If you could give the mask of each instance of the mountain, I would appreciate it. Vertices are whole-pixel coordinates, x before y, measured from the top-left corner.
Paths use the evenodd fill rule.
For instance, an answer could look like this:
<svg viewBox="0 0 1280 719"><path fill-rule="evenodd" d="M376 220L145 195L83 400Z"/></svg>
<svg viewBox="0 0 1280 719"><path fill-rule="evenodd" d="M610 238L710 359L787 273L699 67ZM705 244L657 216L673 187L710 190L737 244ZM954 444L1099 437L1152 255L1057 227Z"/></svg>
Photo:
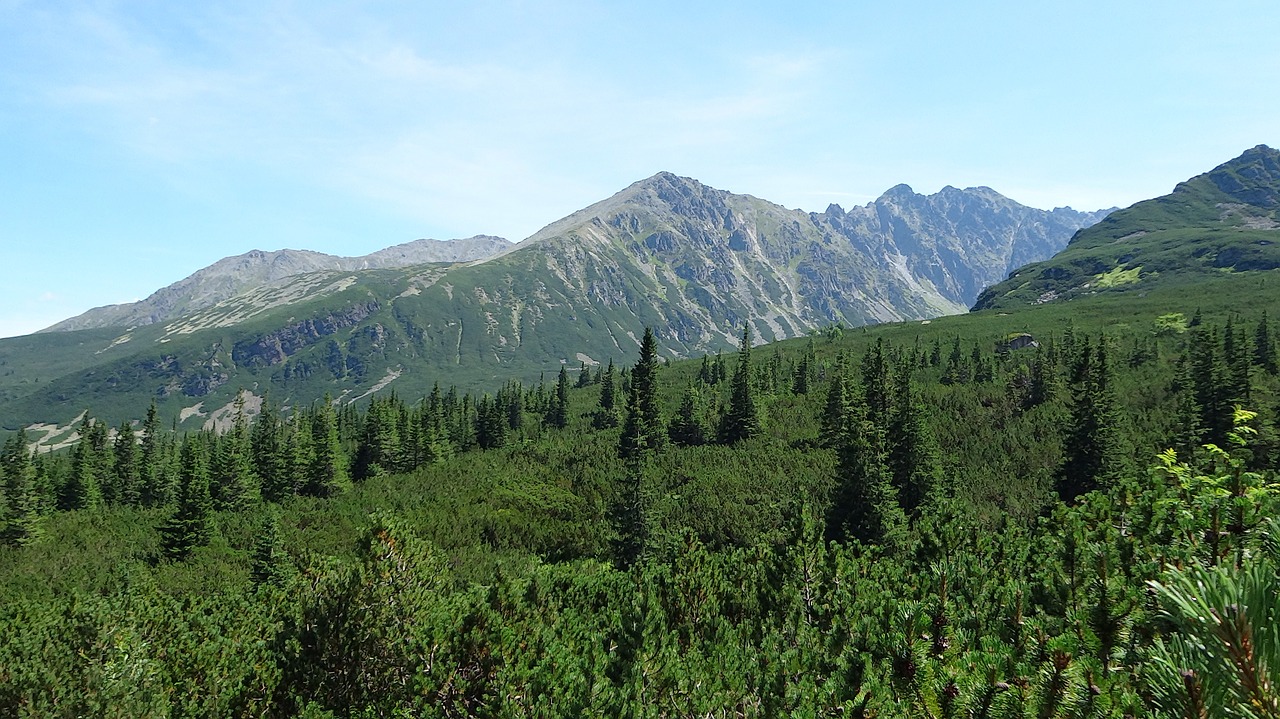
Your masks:
<svg viewBox="0 0 1280 719"><path fill-rule="evenodd" d="M38 422L63 425L86 409L113 422L140 417L151 400L187 427L216 422L242 388L284 404L309 403L327 394L350 402L387 386L408 397L425 395L436 382L466 389L491 388L510 378L534 379L585 363L631 360L644 327L654 327L667 358L689 356L735 346L744 323L750 322L758 342L793 337L832 322L854 325L961 313L988 278L999 277L1023 257L1048 258L1077 229L1097 220L1101 214L1028 209L986 188L947 189L926 198L901 185L865 207L808 213L706 186L694 180L660 173L548 226L522 242L481 262L385 265L354 268L320 257L325 269L298 274L288 267L273 276L271 267L311 257L262 253L232 258L174 285L167 306L105 326L0 341L0 420L10 427ZM225 284L238 275L250 276L237 293ZM235 269L244 262L255 272Z"/></svg>
<svg viewBox="0 0 1280 719"><path fill-rule="evenodd" d="M96 308L42 330L48 332L108 327L131 327L163 322L183 314L200 311L241 293L261 288L298 275L325 270L348 270L402 267L427 263L476 261L495 255L509 248L511 243L499 237L480 235L469 238L439 241L422 239L398 245L357 257L341 257L305 250L253 251L223 259L178 282L161 289L142 301Z"/></svg>
<svg viewBox="0 0 1280 719"><path fill-rule="evenodd" d="M1107 293L1145 292L1170 283L1191 283L1203 277L1225 273L1250 273L1280 268L1280 152L1261 144L1206 173L1178 184L1171 193L1110 214L1105 220L1076 234L1064 250L1047 261L1029 264L982 293L972 309L1009 309Z"/></svg>

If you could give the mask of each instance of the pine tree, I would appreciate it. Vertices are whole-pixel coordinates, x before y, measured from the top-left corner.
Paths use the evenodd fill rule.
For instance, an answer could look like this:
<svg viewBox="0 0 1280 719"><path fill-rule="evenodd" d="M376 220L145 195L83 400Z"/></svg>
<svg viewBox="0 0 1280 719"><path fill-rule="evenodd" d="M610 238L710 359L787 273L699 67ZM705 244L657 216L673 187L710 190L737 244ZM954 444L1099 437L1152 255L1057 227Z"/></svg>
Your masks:
<svg viewBox="0 0 1280 719"><path fill-rule="evenodd" d="M862 383L864 403L867 409L867 418L882 432L887 432L893 412L893 383L882 337L878 338L875 344L868 349L862 360Z"/></svg>
<svg viewBox="0 0 1280 719"><path fill-rule="evenodd" d="M195 547L207 544L212 532L212 501L209 488L208 464L205 440L198 436L187 437L182 445L178 489L177 503L171 516L160 528L162 552L170 559L177 561L185 559Z"/></svg>
<svg viewBox="0 0 1280 719"><path fill-rule="evenodd" d="M625 472L617 487L615 496L609 506L608 517L614 532L612 551L615 565L620 569L626 570L638 563L645 553L649 532L647 510L644 493L644 477L648 460L644 455L627 458Z"/></svg>
<svg viewBox="0 0 1280 719"><path fill-rule="evenodd" d="M575 385L578 388L583 388L588 386L591 384L592 376L591 372L587 365L586 361L582 359L581 363L578 378Z"/></svg>
<svg viewBox="0 0 1280 719"><path fill-rule="evenodd" d="M1200 325L1191 335L1191 369L1196 403L1201 409L1200 425L1204 432L1203 442L1224 446L1232 428L1233 406L1227 393L1228 385L1228 373L1223 357L1222 344L1218 328Z"/></svg>
<svg viewBox="0 0 1280 719"><path fill-rule="evenodd" d="M852 395L848 387L847 369L843 355L839 355L828 388L826 401L821 419L820 442L823 447L839 450L845 438L845 422L851 412Z"/></svg>
<svg viewBox="0 0 1280 719"><path fill-rule="evenodd" d="M500 447L505 444L508 425L503 409L494 398L485 393L477 403L476 436L478 446L483 449L491 449Z"/></svg>
<svg viewBox="0 0 1280 719"><path fill-rule="evenodd" d="M846 430L839 453L839 461L835 485L827 514L827 539L834 541L856 540L874 544L885 542L895 544L906 523L884 450L885 439L880 430L867 419L864 407L855 407L844 423Z"/></svg>
<svg viewBox="0 0 1280 719"><path fill-rule="evenodd" d="M619 446L619 455L624 458L639 457L642 453L660 450L666 441L657 399L657 343L651 329L646 328L641 345L640 357L630 374L630 390L628 394L625 420Z"/></svg>
<svg viewBox="0 0 1280 719"><path fill-rule="evenodd" d="M758 412L752 395L751 378L751 332L749 323L744 326L741 344L739 350L738 363L731 383L729 407L722 419L718 433L721 444L731 444L750 439L760 433L760 424Z"/></svg>

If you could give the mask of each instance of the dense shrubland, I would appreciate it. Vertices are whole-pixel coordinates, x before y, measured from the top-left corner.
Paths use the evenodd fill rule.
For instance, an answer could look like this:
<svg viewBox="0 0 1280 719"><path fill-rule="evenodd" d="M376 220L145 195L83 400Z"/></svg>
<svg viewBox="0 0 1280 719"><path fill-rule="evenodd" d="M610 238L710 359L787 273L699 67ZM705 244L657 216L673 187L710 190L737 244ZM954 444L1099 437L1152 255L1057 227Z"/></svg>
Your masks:
<svg viewBox="0 0 1280 719"><path fill-rule="evenodd" d="M64 456L30 456L20 434L3 448L5 548L0 551L0 708L17 716L800 716L967 717L1280 716L1278 457L1276 356L1267 315L1162 315L1152 321L1047 323L1025 338L976 330L962 322L829 332L804 340L752 348L747 334L740 355L665 364L648 334L634 366L583 367L532 386L512 382L481 396L438 390L419 400L377 395L365 406L266 407L220 435L167 433L154 413L139 428L84 421L81 443Z"/></svg>

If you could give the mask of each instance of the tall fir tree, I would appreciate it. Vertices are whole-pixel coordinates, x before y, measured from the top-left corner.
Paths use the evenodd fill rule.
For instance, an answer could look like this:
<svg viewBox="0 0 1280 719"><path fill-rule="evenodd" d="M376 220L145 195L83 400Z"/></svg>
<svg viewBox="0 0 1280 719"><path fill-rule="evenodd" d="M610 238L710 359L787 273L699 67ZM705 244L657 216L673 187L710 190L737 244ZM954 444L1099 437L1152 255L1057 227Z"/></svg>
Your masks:
<svg viewBox="0 0 1280 719"><path fill-rule="evenodd" d="M820 442L823 447L837 450L841 447L846 435L844 423L851 414L852 394L849 387L848 370L842 353L837 358L828 387L828 391L820 424Z"/></svg>
<svg viewBox="0 0 1280 719"><path fill-rule="evenodd" d="M160 529L162 551L167 558L177 561L185 559L195 547L207 545L212 533L212 502L209 486L208 462L205 439L199 436L190 436L184 441L181 449L177 501L172 513Z"/></svg>
<svg viewBox="0 0 1280 719"><path fill-rule="evenodd" d="M848 415L843 419L844 431L838 454L837 474L827 512L826 537L833 541L855 540L869 544L897 543L906 524L884 448L885 438L880 429L867 419L865 407L857 404L850 406Z"/></svg>
<svg viewBox="0 0 1280 719"><path fill-rule="evenodd" d="M285 426L278 413L275 405L268 396L263 401L250 433L250 444L255 473L259 477L261 495L264 501L280 502L296 494L296 482L292 473L285 435Z"/></svg>
<svg viewBox="0 0 1280 719"><path fill-rule="evenodd" d="M760 433L760 419L753 395L751 361L751 352L752 340L749 322L744 326L737 364L731 383L729 405L721 421L718 433L718 440L724 444L731 444L750 439Z"/></svg>

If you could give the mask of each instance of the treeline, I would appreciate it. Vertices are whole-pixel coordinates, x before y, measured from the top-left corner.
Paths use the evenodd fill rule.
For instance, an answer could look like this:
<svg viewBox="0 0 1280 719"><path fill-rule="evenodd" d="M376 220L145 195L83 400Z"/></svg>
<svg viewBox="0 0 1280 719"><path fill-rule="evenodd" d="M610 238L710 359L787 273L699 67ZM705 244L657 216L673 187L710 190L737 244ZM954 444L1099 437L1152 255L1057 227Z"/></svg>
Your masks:
<svg viewBox="0 0 1280 719"><path fill-rule="evenodd" d="M1100 337L1075 330L977 341L951 336L913 343L831 336L778 349L754 348L747 330L738 356L666 366L649 331L633 368L586 367L529 388L514 382L479 398L440 390L412 405L392 395L373 398L364 410L327 401L285 413L267 404L253 421L239 411L229 431L178 436L159 427L153 411L140 429L83 424L84 440L65 457L31 455L19 437L4 445L5 516L11 563L39 549L48 522L139 509L159 539L151 567L97 595L71 590L38 600L9 597L0 620L11 638L0 643L0 707L18 714L409 716L858 716L1000 717L1269 716L1280 672L1277 542L1276 354L1265 313L1255 325L1167 315L1143 330ZM235 548L244 576L208 597L162 582L165 570L214 561L201 546L244 516L253 520ZM397 516L375 512L353 551L307 543L309 517L350 498L361 508L395 505ZM437 539L480 516L469 545ZM476 573L478 556L499 556L488 573Z"/></svg>

